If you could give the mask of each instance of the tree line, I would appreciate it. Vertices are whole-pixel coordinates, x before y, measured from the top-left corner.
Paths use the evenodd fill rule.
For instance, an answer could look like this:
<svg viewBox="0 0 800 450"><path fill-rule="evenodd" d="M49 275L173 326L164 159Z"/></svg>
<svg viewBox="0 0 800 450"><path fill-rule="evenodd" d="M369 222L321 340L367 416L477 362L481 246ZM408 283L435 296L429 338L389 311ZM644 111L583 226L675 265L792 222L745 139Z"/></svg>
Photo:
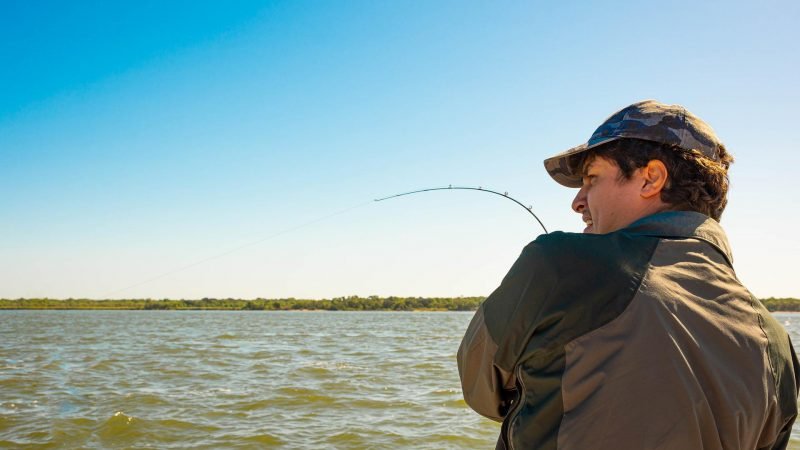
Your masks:
<svg viewBox="0 0 800 450"><path fill-rule="evenodd" d="M800 299L794 298L779 298L769 297L771 298L761 299L761 301L766 307L770 311L783 311L787 312L796 311L800 311Z"/></svg>
<svg viewBox="0 0 800 450"><path fill-rule="evenodd" d="M485 297L387 297L371 296L367 297L349 296L330 299L315 300L290 298L270 299L258 298L249 300L229 298L222 299L212 298L204 298L197 300L177 299L116 299L112 300L31 298L7 299L0 299L0 309L70 309L147 310L239 310L262 311L316 310L335 311L406 311L421 310L444 311L475 311ZM771 311L800 311L800 298L777 298L771 297L760 301Z"/></svg>
<svg viewBox="0 0 800 450"><path fill-rule="evenodd" d="M455 311L474 311L486 297L387 297L371 296L367 297L349 296L330 299L314 300L289 298L273 299L256 298L251 300L228 298L223 299L211 298L203 298L198 300L174 299L116 299L112 300L35 298L27 299L0 299L0 309L97 309L120 310L246 310L265 311L312 310L341 311L401 311L424 310Z"/></svg>

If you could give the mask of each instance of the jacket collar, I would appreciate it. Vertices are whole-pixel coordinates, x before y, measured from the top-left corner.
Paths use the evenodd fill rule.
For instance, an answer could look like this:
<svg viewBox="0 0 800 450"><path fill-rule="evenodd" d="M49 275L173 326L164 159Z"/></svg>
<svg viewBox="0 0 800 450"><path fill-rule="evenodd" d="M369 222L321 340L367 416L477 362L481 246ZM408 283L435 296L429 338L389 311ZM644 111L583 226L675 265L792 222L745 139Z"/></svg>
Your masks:
<svg viewBox="0 0 800 450"><path fill-rule="evenodd" d="M621 231L629 233L666 238L695 238L705 241L717 249L732 266L733 260L731 250L725 233L717 221L701 213L689 211L667 211L647 216L636 221Z"/></svg>

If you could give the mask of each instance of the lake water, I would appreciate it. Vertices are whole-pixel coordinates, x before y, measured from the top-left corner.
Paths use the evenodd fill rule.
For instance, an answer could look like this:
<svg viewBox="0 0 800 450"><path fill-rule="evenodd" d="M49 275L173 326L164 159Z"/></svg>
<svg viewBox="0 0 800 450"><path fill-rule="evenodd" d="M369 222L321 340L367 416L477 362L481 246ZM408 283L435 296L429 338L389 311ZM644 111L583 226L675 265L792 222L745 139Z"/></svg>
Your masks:
<svg viewBox="0 0 800 450"><path fill-rule="evenodd" d="M242 449L259 448L427 448L434 449L493 448L500 426L473 413L462 400L455 360L456 350L472 312L233 312L211 311L0 311L0 448L47 449L170 448ZM800 343L800 314L777 313L796 343ZM800 449L800 426L796 426L792 448Z"/></svg>

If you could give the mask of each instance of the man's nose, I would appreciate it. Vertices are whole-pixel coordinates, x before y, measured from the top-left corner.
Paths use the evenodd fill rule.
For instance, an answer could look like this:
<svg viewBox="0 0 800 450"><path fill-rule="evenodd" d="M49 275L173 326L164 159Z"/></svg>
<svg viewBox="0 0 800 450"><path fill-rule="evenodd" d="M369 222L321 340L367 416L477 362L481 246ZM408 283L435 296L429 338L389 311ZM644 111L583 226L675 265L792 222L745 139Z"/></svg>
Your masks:
<svg viewBox="0 0 800 450"><path fill-rule="evenodd" d="M584 188L580 188L578 192L572 202L572 209L577 213L582 214L585 209L587 205L586 201L586 197Z"/></svg>

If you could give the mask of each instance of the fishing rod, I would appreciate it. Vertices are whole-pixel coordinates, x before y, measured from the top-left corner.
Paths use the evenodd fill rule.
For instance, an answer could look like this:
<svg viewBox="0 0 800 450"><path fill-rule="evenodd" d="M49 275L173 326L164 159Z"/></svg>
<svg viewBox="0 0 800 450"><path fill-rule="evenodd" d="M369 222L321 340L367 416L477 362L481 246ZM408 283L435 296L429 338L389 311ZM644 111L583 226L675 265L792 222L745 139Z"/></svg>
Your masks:
<svg viewBox="0 0 800 450"><path fill-rule="evenodd" d="M164 278L189 269L209 261L221 258L246 248L275 238L281 235L286 234L348 212L357 208L364 207L373 202L367 201L365 202L342 210L278 232L269 236L252 241L185 265L151 277L123 288L108 292L100 297L107 297ZM522 207L532 215L547 234L548 232L541 220L532 212L532 206L526 206L520 202L509 196L507 192L502 193L480 187L469 187L453 186L424 189L394 195L374 200L376 202L407 195L430 191L443 190L469 190L486 192L505 197Z"/></svg>
<svg viewBox="0 0 800 450"><path fill-rule="evenodd" d="M540 219L533 213L532 206L526 206L522 203L512 197L509 196L507 192L502 193L481 187L474 187L456 186L448 185L450 186L423 189L397 194L373 200L376 202L382 201L394 198L418 193L442 190L468 190L484 192L494 194L508 199L516 203L532 215L542 228L546 234L548 233L547 229Z"/></svg>

